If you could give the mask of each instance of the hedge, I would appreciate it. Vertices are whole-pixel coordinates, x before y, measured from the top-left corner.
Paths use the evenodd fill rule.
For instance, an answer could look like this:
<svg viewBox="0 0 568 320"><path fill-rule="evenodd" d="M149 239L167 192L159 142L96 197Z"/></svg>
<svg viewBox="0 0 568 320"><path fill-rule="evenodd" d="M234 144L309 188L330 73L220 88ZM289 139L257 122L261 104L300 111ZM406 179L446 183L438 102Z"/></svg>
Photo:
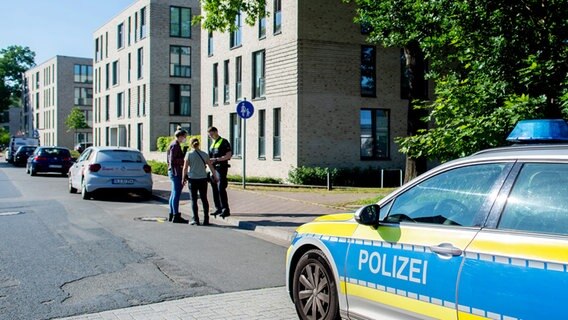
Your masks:
<svg viewBox="0 0 568 320"><path fill-rule="evenodd" d="M292 184L309 185L327 185L327 173L329 169L331 175L332 185L339 186L370 187L380 187L381 183L381 167L372 167L362 168L358 167L346 168L336 168L306 167L303 166L291 169L288 174L288 179ZM397 171L388 170L384 172L384 187L390 187L399 186L400 173Z"/></svg>
<svg viewBox="0 0 568 320"><path fill-rule="evenodd" d="M168 174L168 167L166 162L162 162L153 160L148 160L147 163L151 166L152 170L152 173L160 175L167 176Z"/></svg>

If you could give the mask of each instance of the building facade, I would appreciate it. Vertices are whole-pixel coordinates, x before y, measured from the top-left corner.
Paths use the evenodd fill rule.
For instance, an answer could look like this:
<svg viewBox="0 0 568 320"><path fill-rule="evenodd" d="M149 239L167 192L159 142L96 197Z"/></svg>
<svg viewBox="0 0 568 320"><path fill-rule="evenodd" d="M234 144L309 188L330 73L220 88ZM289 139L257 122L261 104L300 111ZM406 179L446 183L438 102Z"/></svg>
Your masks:
<svg viewBox="0 0 568 320"><path fill-rule="evenodd" d="M202 135L206 135L206 127L213 125L219 129L221 136L229 139L233 147L232 173L238 174L242 171L243 137L241 121L236 112L236 102L246 99L255 105L255 114L247 121L246 172L252 176L268 176L286 178L291 167L314 166L336 168L349 167L397 169L404 169L404 155L399 152L393 138L406 135L406 127L408 102L404 93L401 48L382 48L366 44L366 29L353 23L356 8L339 0L282 1L268 0L267 6L268 17L261 19L253 27L244 24L244 16L237 17L235 23L239 28L236 32L221 33L202 31Z"/></svg>
<svg viewBox="0 0 568 320"><path fill-rule="evenodd" d="M191 133L199 132L200 128L200 36L199 27L190 25L192 17L199 14L199 0L138 0L94 33L95 54L94 65L94 145L111 146L126 146L136 148L145 153L155 151L157 138L161 136L171 136L177 127L181 126Z"/></svg>
<svg viewBox="0 0 568 320"><path fill-rule="evenodd" d="M70 148L80 142L92 142L93 136L92 106L93 94L93 74L92 59L76 57L57 56L25 72L24 79L22 103L23 109L23 124L22 133L27 136L35 136L39 138L41 145L55 145ZM73 107L77 107L84 112L88 128L70 131L65 122Z"/></svg>
<svg viewBox="0 0 568 320"><path fill-rule="evenodd" d="M10 106L8 109L0 113L0 127L1 127L12 136L18 136L23 135L21 120L22 116L22 108L14 106Z"/></svg>

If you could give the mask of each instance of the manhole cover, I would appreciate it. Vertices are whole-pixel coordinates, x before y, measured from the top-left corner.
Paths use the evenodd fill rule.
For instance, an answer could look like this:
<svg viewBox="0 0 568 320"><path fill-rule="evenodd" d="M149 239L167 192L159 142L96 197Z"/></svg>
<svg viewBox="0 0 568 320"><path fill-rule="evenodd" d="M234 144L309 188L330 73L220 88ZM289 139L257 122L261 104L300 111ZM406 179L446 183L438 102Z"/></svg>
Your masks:
<svg viewBox="0 0 568 320"><path fill-rule="evenodd" d="M15 215L24 214L24 212L20 211L15 211L11 212L0 212L0 216L11 216Z"/></svg>
<svg viewBox="0 0 568 320"><path fill-rule="evenodd" d="M137 221L148 222L158 222L162 223L167 221L167 218L161 217L138 217L133 219Z"/></svg>

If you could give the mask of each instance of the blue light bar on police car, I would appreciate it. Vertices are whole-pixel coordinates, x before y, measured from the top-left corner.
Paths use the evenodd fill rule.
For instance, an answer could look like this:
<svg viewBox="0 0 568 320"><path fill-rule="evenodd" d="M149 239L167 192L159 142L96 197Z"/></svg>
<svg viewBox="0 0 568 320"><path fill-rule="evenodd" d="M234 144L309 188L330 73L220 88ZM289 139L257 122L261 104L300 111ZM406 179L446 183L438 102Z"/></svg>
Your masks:
<svg viewBox="0 0 568 320"><path fill-rule="evenodd" d="M530 143L563 142L568 142L568 125L564 119L540 119L538 120L522 120L518 122L506 140L513 143Z"/></svg>

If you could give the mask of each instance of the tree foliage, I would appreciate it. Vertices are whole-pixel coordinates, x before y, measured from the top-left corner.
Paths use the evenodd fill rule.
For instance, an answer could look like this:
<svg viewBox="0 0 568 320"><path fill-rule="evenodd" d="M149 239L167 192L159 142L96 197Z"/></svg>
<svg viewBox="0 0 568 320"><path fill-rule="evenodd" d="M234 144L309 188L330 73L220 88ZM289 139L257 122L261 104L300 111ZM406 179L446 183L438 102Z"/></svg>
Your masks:
<svg viewBox="0 0 568 320"><path fill-rule="evenodd" d="M423 1L389 0L385 1L357 0L359 8L356 21L370 25L375 29L368 40L390 46L403 46L410 41L417 41L429 62L429 77L436 82L435 101L425 102L416 107L428 114L425 119L432 124L431 129L419 129L417 135L399 138L401 151L412 157L424 156L443 161L467 155L480 149L504 144L506 136L518 120L530 118L556 118L568 116L568 18L568 2L564 0L541 1L531 0L508 2L493 0L455 0Z"/></svg>
<svg viewBox="0 0 568 320"><path fill-rule="evenodd" d="M7 109L13 102L20 98L22 85L22 74L30 68L34 66L35 53L28 47L14 45L0 50L0 111Z"/></svg>
<svg viewBox="0 0 568 320"><path fill-rule="evenodd" d="M234 30L236 17L239 13L244 13L245 21L248 25L254 25L259 18L267 15L266 8L266 0L201 0L202 9L204 14L195 17L194 23L198 23L201 22L203 28L209 31L214 31L225 32L230 30Z"/></svg>
<svg viewBox="0 0 568 320"><path fill-rule="evenodd" d="M87 125L85 115L84 113L80 108L76 107L74 107L71 111L67 118L65 119L65 123L69 131L88 128L88 123Z"/></svg>

